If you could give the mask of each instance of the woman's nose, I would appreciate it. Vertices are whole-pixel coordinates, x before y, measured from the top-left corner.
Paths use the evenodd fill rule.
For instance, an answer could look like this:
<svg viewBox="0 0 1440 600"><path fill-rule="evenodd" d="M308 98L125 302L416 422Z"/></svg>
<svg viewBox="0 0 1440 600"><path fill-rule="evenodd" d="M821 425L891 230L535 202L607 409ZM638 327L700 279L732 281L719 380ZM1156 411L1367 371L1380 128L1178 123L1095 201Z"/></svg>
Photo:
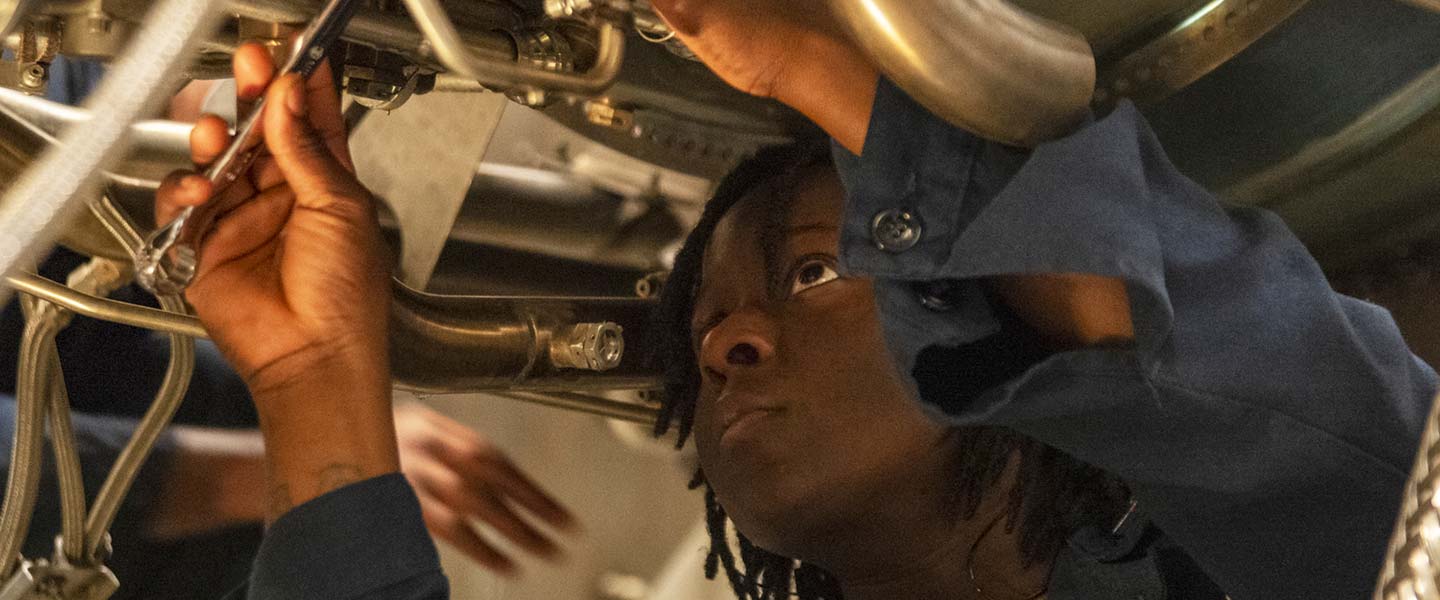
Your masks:
<svg viewBox="0 0 1440 600"><path fill-rule="evenodd" d="M731 314L709 331L702 341L701 354L701 365L707 373L724 377L730 376L738 369L758 367L766 363L773 357L775 350L773 329L763 315Z"/></svg>

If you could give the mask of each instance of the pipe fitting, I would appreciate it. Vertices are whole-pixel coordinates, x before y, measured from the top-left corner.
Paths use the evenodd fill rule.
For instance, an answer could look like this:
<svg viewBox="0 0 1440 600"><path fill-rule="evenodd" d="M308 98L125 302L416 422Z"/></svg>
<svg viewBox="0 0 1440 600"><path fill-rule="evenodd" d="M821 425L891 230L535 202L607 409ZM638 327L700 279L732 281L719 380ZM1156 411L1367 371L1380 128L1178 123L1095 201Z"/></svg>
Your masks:
<svg viewBox="0 0 1440 600"><path fill-rule="evenodd" d="M623 329L617 324L610 322L581 323L553 338L550 345L550 356L552 364L559 368L569 368L596 371L606 371L619 366L624 354L624 344Z"/></svg>

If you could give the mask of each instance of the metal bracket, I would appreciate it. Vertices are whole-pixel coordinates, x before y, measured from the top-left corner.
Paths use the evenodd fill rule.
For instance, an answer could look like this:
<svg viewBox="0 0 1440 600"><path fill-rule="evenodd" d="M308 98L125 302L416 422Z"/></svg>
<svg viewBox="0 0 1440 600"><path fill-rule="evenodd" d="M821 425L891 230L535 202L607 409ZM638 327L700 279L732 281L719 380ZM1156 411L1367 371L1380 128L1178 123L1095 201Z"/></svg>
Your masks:
<svg viewBox="0 0 1440 600"><path fill-rule="evenodd" d="M79 566L68 561L61 550L62 540L57 536L55 558L50 560L23 561L14 573L0 587L0 600L106 600L118 590L119 583L112 571L102 564L91 566Z"/></svg>

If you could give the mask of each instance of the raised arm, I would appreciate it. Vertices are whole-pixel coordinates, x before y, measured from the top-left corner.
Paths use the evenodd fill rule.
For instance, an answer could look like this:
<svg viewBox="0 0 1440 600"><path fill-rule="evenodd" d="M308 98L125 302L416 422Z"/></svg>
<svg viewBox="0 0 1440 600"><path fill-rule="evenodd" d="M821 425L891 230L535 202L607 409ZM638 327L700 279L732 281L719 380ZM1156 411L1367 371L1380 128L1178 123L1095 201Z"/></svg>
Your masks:
<svg viewBox="0 0 1440 600"><path fill-rule="evenodd" d="M389 270L371 197L352 175L337 93L324 66L307 82L293 75L280 78L266 90L275 70L264 50L250 44L236 53L236 75L241 95L255 99L264 90L267 103L263 124L269 155L226 192L249 199L217 222L202 247L198 275L186 294L205 326L252 392L265 442L272 523L257 559L248 594L252 598L443 598L447 590L432 543L426 535L415 495L400 474L391 408L387 332ZM157 216L163 223L183 207L207 201L212 187L202 176L178 174L169 178L158 196ZM212 161L228 142L225 124L214 117L202 119L192 136L192 151L199 166Z"/></svg>
<svg viewBox="0 0 1440 600"><path fill-rule="evenodd" d="M811 116L834 137L847 195L840 247L842 268L874 278L888 345L927 403L951 423L1006 425L1122 477L1132 489L1140 510L1235 598L1353 598L1368 595L1380 562L1427 406L1437 387L1436 374L1412 355L1385 310L1332 292L1317 264L1277 217L1263 211L1228 207L1174 169L1136 109L1127 104L1060 140L1026 151L988 142L942 122L886 80L866 91L856 82L876 80L873 68L851 67L851 73L825 73L854 63L774 50L774 55L741 51L750 38L719 39L710 33L743 26L761 2L654 0L686 42L731 83L774 71L798 81L829 76L837 88L754 86ZM991 336L1006 335L1000 313L1011 313L1040 334L1052 352L1015 379L980 392L959 394L951 383L968 346ZM913 244L885 243L875 225L884 214L912 226ZM824 36L825 26L796 27L795 36ZM758 57L746 70L731 64L745 55ZM848 94L819 107L826 93ZM940 289L947 302L928 301Z"/></svg>

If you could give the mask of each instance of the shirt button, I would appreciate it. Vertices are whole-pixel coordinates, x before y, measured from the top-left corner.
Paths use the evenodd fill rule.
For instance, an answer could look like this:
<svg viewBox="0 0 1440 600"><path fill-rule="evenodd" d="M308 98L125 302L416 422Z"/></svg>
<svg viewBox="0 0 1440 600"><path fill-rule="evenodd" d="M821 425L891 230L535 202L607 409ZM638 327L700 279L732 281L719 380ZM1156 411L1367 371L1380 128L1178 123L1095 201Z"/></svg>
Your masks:
<svg viewBox="0 0 1440 600"><path fill-rule="evenodd" d="M918 243L923 231L923 225L919 216L909 211L900 209L889 209L876 214L872 222L872 238L878 248L883 251L895 253L903 252L912 248Z"/></svg>

